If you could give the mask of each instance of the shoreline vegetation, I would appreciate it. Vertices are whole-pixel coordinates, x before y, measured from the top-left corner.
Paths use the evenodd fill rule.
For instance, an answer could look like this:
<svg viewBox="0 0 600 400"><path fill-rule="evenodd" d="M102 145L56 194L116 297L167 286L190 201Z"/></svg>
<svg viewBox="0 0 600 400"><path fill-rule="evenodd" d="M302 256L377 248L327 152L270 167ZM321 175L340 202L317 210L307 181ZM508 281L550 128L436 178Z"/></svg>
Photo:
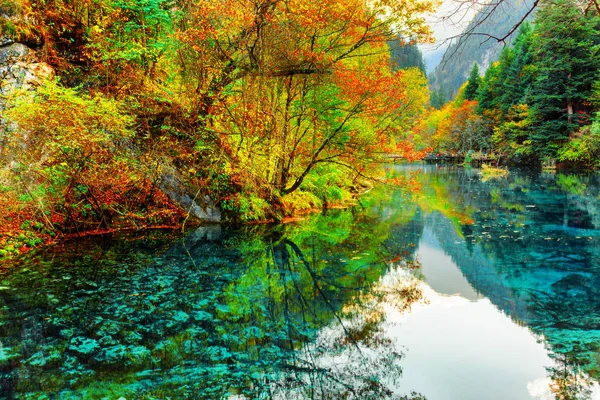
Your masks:
<svg viewBox="0 0 600 400"><path fill-rule="evenodd" d="M189 220L189 210L174 209L170 210L172 215L177 215L177 219L170 224L159 223L155 224L124 224L120 226L108 228L89 229L76 232L44 231L41 224L32 225L31 219L24 219L26 215L22 213L9 215L5 212L0 213L0 221L4 222L0 231L0 262L9 260L14 256L22 255L36 248L55 245L75 239L119 233L152 231L153 230L162 230L175 232L181 232L201 226L228 224L237 224L241 222L224 221L214 222L200 221L196 219ZM350 208L358 204L358 198L372 189L372 185L368 184L359 192L352 193L337 201L333 200L318 207L304 208L286 216L280 220L268 219L246 221L242 224L252 225L271 224L284 224L302 221L312 214L321 213L327 210ZM138 220L143 220L145 216L139 216Z"/></svg>
<svg viewBox="0 0 600 400"><path fill-rule="evenodd" d="M431 31L423 17L438 5L432 0L369 2L362 0L329 0L321 2L265 0L236 2L149 0L96 0L92 8L86 0L41 2L20 0L0 3L0 68L17 72L0 83L0 210L0 257L70 236L156 226L181 226L203 221L243 224L265 221L283 222L307 212L347 203L371 180L379 180L381 154L392 154L410 161L422 158L430 148L413 140L410 128L429 103L426 74L417 66L399 68L390 57L389 42L405 47L431 41ZM396 178L391 184L405 184Z"/></svg>
<svg viewBox="0 0 600 400"><path fill-rule="evenodd" d="M183 227L204 221L237 224L291 221L304 214L349 203L374 181L399 186L411 191L419 189L410 177L383 177L382 160L417 161L430 154L464 155L481 163L499 153L509 166L539 167L549 165L595 169L600 165L600 84L600 17L595 10L585 14L574 0L547 0L538 7L535 25L524 24L513 42L481 76L477 63L454 99L434 109L427 82L423 60L415 44L434 41L425 17L439 6L436 0L326 0L318 3L304 0L244 0L233 3L204 0L95 0L49 1L17 0L0 3L0 71L6 71L0 81L0 257L20 254L28 249L73 236L147 227ZM567 39L555 40L552 31L568 28Z"/></svg>
<svg viewBox="0 0 600 400"><path fill-rule="evenodd" d="M509 174L509 172L508 168L501 168L492 166L488 164L483 164L481 170L482 180L485 180L484 181L500 177L504 177Z"/></svg>

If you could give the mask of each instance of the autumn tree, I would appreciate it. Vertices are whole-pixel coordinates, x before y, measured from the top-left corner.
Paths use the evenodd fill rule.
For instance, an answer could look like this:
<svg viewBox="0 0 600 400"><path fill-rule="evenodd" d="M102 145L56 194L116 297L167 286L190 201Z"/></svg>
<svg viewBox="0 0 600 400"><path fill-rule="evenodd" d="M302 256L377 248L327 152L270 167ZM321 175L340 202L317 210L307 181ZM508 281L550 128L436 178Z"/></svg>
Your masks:
<svg viewBox="0 0 600 400"><path fill-rule="evenodd" d="M239 183L240 191L262 189L259 195L277 204L279 197L298 190L308 175L320 164L333 164L362 175L377 153L382 151L396 132L396 122L408 105L404 72L390 70L386 42L393 34L427 39L428 29L418 14L431 9L430 2L373 2L332 0L316 3L297 0L288 2L276 1L245 1L233 6L212 2L192 2L184 4L185 16L179 24L180 57L182 72L182 90L186 95L189 125L195 128L195 135L208 138L225 157L227 174Z"/></svg>
<svg viewBox="0 0 600 400"><path fill-rule="evenodd" d="M31 36L64 78L58 86L81 86L69 94L73 102L99 98L116 100L119 115L134 115L129 139L138 159L154 159L153 174L158 177L166 171L176 176L193 198L214 200L234 218L242 214L251 215L250 219L282 218L282 198L300 190L311 191L324 185L319 176L328 176L327 185L358 188L358 180L372 177L373 167L385 151L414 157L409 127L430 99L423 74L413 69L392 71L387 43L392 38L416 42L429 40L430 33L423 16L436 6L433 0L328 0L314 3L304 0L244 0L233 2L205 0L47 0L40 2L19 0L20 13L39 31L39 35L22 25L16 35ZM96 132L92 119L74 112L64 125L77 127L81 118ZM73 73L65 79L66 62ZM36 98L36 106L42 107L44 97Z"/></svg>
<svg viewBox="0 0 600 400"><path fill-rule="evenodd" d="M69 232L94 229L108 229L131 224L147 225L149 220L158 222L171 214L171 204L144 169L141 157L135 158L131 148L133 119L120 111L121 104L98 94L94 96L79 93L73 89L64 88L55 81L47 81L40 86L36 93L18 92L9 96L8 109L3 115L10 123L10 129L1 137L6 151L2 161L10 160L14 186L22 193L23 208L31 209L36 221L43 223L47 232L64 231ZM145 211L143 215L135 215L141 210Z"/></svg>

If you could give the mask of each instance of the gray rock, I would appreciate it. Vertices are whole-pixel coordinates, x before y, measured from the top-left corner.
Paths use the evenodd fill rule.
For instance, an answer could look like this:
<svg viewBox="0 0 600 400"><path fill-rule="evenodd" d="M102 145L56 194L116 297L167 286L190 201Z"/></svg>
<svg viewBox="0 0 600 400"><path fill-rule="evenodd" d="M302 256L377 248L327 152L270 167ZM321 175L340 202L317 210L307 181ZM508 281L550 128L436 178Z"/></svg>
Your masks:
<svg viewBox="0 0 600 400"><path fill-rule="evenodd" d="M8 61L12 59L19 59L30 55L33 51L26 46L20 43L14 43L9 46L0 47L0 64L4 64Z"/></svg>
<svg viewBox="0 0 600 400"><path fill-rule="evenodd" d="M0 115L5 106L5 98L1 95L5 95L16 89L34 90L45 79L52 79L54 76L54 71L52 67L45 63L39 62L35 57L34 51L20 43L11 43L8 45L2 45L2 42L6 44L8 39L4 37L0 37ZM3 122L0 116L0 132L3 128Z"/></svg>
<svg viewBox="0 0 600 400"><path fill-rule="evenodd" d="M160 181L160 187L169 198L189 213L189 215L201 221L208 222L221 222L221 212L211 199L205 195L198 195L189 193L188 189L177 173L173 168L167 168L167 171L162 174Z"/></svg>
<svg viewBox="0 0 600 400"><path fill-rule="evenodd" d="M4 36L0 36L0 47L8 46L9 45L13 43L13 41L10 37Z"/></svg>

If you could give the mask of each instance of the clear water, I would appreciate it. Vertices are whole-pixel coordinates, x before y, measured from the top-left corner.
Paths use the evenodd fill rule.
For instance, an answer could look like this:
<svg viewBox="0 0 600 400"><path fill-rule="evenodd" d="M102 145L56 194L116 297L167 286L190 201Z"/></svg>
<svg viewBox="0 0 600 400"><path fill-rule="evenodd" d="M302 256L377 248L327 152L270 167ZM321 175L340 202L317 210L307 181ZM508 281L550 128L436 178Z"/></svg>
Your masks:
<svg viewBox="0 0 600 400"><path fill-rule="evenodd" d="M600 345L600 179L595 175L517 174L484 182L476 170L424 168L415 178L422 186L417 195L383 188L370 192L351 210L335 210L286 226L203 227L185 236L156 232L142 236L116 236L82 240L31 255L0 272L0 398L113 399L252 399L421 398L433 399L600 399L599 379ZM414 174L415 168L395 167L396 174Z"/></svg>

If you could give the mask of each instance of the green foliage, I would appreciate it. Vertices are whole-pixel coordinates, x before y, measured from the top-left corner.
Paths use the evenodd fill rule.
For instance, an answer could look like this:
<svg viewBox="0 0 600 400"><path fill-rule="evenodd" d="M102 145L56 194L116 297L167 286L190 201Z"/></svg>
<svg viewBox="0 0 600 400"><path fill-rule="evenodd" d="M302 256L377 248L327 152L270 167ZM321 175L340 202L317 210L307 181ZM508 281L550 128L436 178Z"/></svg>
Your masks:
<svg viewBox="0 0 600 400"><path fill-rule="evenodd" d="M478 89L477 98L478 103L477 112L482 116L486 110L494 110L498 108L498 102L501 96L499 82L500 63L494 63L487 69Z"/></svg>
<svg viewBox="0 0 600 400"><path fill-rule="evenodd" d="M323 209L323 200L313 193L301 189L287 195L282 198L284 212L286 216L291 216Z"/></svg>
<svg viewBox="0 0 600 400"><path fill-rule="evenodd" d="M481 78L479 72L479 65L475 62L471 70L467 84L464 90L464 96L466 100L475 100L481 83Z"/></svg>
<svg viewBox="0 0 600 400"><path fill-rule="evenodd" d="M600 124L595 121L592 125L581 128L579 132L564 146L558 151L557 158L560 161L582 166L589 169L595 169L600 166Z"/></svg>
<svg viewBox="0 0 600 400"><path fill-rule="evenodd" d="M447 101L446 97L444 95L441 91L435 90L431 92L431 105L433 108L440 109Z"/></svg>
<svg viewBox="0 0 600 400"><path fill-rule="evenodd" d="M464 164L468 164L470 165L473 160L472 151L469 150L464 158Z"/></svg>
<svg viewBox="0 0 600 400"><path fill-rule="evenodd" d="M305 191L311 193L317 197L326 206L329 204L341 204L350 199L353 195L349 192L349 188L352 187L352 181L346 172L332 166L324 166L315 169L314 173L308 176L301 187Z"/></svg>
<svg viewBox="0 0 600 400"><path fill-rule="evenodd" d="M528 104L532 97L535 67L532 64L534 59L534 55L532 50L533 30L530 24L526 22L520 28L517 36L514 41L514 46L503 51L499 63L504 67L500 70L498 78L502 85L497 89L501 91L499 102L500 111L505 115L509 112L510 108L519 104Z"/></svg>
<svg viewBox="0 0 600 400"><path fill-rule="evenodd" d="M598 78L600 57L599 47L600 41L598 16L594 13L584 14L576 3L570 0L558 0L540 8L537 14L535 28L528 24L523 24L514 42L514 46L503 50L498 61L487 70L477 93L477 112L493 126L494 133L493 140L496 149L507 157L510 162L522 165L540 165L543 159L553 163L556 158L572 165L578 164L589 168L594 165L595 139L586 126L592 121L590 117L595 111L592 102L593 87Z"/></svg>
<svg viewBox="0 0 600 400"><path fill-rule="evenodd" d="M174 46L167 35L172 32L174 14L170 9L173 5L172 0L114 0L109 3L114 12L119 18L112 23L106 32L92 30L95 40L90 44L90 48L94 50L99 61L111 63L113 68L125 68L125 63L136 63L145 71L150 71L170 47Z"/></svg>
<svg viewBox="0 0 600 400"><path fill-rule="evenodd" d="M390 60L393 64L393 68L402 69L406 69L416 67L424 74L426 74L426 69L422 54L416 44L412 43L405 43L402 38L398 38L395 40L388 41L388 45L390 53Z"/></svg>
<svg viewBox="0 0 600 400"><path fill-rule="evenodd" d="M568 175L561 173L557 174L556 183L559 188L567 193L575 195L581 195L585 194L587 189L587 185L582 182L576 175Z"/></svg>
<svg viewBox="0 0 600 400"><path fill-rule="evenodd" d="M547 4L538 11L535 36L531 47L535 49L534 58L536 67L531 106L537 118L531 137L535 151L546 156L555 157L558 150L579 127L590 122L588 116L591 109L587 104L592 94L593 84L598 78L600 59L600 34L597 29L600 19L595 13L584 15L576 2L569 0L557 0Z"/></svg>
<svg viewBox="0 0 600 400"><path fill-rule="evenodd" d="M248 195L244 195L244 193L237 193L230 196L221 201L220 206L225 214L225 218L231 222L263 222L268 219L269 213L271 207L264 199L260 198L253 194Z"/></svg>

